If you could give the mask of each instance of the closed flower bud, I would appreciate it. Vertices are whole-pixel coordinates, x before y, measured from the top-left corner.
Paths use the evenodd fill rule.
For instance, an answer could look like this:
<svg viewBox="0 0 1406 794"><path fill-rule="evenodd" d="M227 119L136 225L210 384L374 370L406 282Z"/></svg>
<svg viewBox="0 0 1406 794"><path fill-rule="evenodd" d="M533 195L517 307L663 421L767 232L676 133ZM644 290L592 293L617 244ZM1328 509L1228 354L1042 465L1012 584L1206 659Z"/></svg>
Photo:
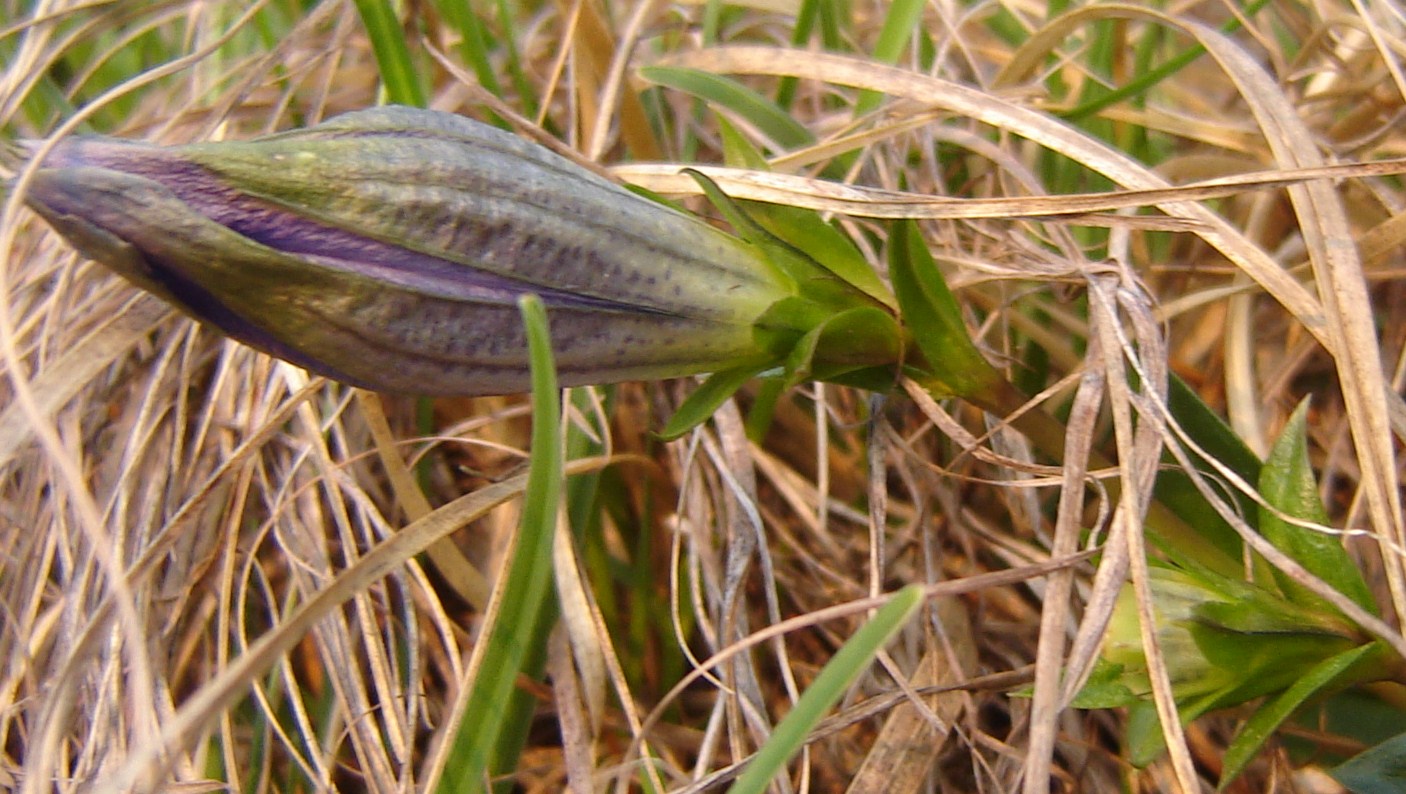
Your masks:
<svg viewBox="0 0 1406 794"><path fill-rule="evenodd" d="M560 377L565 386L668 377L740 367L761 367L781 357L761 344L754 325L772 306L795 295L795 282L753 245L610 182L545 149L461 116L403 108L381 108L341 116L318 126L250 141L161 147L107 138L70 138L59 143L34 176L25 201L82 252L238 340L338 380L378 390L423 394L502 394L528 390L526 346L516 299L537 293L548 309Z"/></svg>

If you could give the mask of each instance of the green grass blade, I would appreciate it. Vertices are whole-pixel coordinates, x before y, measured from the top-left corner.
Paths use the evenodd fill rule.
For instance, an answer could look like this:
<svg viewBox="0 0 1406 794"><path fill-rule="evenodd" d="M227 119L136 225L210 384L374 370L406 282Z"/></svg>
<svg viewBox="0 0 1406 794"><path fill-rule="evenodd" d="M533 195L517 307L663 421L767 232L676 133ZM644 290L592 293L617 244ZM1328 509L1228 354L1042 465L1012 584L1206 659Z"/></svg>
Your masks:
<svg viewBox="0 0 1406 794"><path fill-rule="evenodd" d="M877 62L890 65L895 64L921 23L923 10L926 5L925 0L896 0L889 5L887 16L872 55ZM883 97L879 92L867 91L859 96L854 115L863 115L878 107Z"/></svg>
<svg viewBox="0 0 1406 794"><path fill-rule="evenodd" d="M901 590L846 642L827 664L788 714L776 727L769 741L761 748L742 774L729 790L731 794L760 794L784 768L786 763L801 747L810 733L828 711L868 667L876 655L916 612L923 601L924 594L922 586L911 585Z"/></svg>
<svg viewBox="0 0 1406 794"><path fill-rule="evenodd" d="M506 68L524 115L535 119L539 112L539 89L523 66L518 44L521 37L515 27L513 11L519 7L516 3L499 0L497 7L500 25L502 32L501 41L506 54ZM550 131L551 125L547 122L546 126Z"/></svg>
<svg viewBox="0 0 1406 794"><path fill-rule="evenodd" d="M402 27L394 10L388 0L354 0L372 45L388 100L393 103L421 107L427 106L427 94L422 80L412 60Z"/></svg>
<svg viewBox="0 0 1406 794"><path fill-rule="evenodd" d="M802 0L796 14L796 20L792 30L790 41L793 48L802 49L810 38L819 16L819 5L822 0ZM788 76L781 79L778 88L775 101L778 107L789 110L794 102L799 80L793 76Z"/></svg>
<svg viewBox="0 0 1406 794"><path fill-rule="evenodd" d="M561 399L552 357L545 311L538 297L530 295L519 301L528 337L533 386L531 459L517 541L498 599L499 606L483 641L487 643L458 732L440 792L483 792L488 775L512 770L525 738L531 711L515 683L520 672L532 672L530 662L541 665L542 651L554 617L552 547L562 494L563 457L560 441Z"/></svg>
<svg viewBox="0 0 1406 794"><path fill-rule="evenodd" d="M1206 53L1206 49L1198 44L1189 48L1159 67L1118 88L1108 91L1060 114L1067 119L1073 121L1095 114L1127 98L1144 94L1153 86L1184 68ZM1251 18L1266 4L1267 0L1251 0L1241 11L1221 26L1220 30L1228 34L1242 27L1242 20Z"/></svg>
<svg viewBox="0 0 1406 794"><path fill-rule="evenodd" d="M491 60L489 38L483 24L469 3L459 0L437 0L435 5L446 20L461 36L459 51L464 60L470 65L480 85L494 95L501 98L503 93Z"/></svg>
<svg viewBox="0 0 1406 794"><path fill-rule="evenodd" d="M813 143L814 139L810 131L779 106L753 90L730 78L690 68L659 66L650 66L640 69L640 75L654 83L679 90L731 111L746 120L783 148L789 150L802 148Z"/></svg>

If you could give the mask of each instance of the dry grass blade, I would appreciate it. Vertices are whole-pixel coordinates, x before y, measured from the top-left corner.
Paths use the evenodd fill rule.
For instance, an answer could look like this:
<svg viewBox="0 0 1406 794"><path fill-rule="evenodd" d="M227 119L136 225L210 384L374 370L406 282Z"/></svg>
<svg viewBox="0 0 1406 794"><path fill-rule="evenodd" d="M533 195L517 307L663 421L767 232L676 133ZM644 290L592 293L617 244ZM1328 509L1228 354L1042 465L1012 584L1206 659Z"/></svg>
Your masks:
<svg viewBox="0 0 1406 794"><path fill-rule="evenodd" d="M714 166L659 164L625 164L610 169L618 178L662 193L693 196L702 193L695 179L682 172L685 167L701 172L719 184L732 197L805 208L863 218L898 219L1066 218L1084 220L1086 216L1119 210L1240 195L1250 191L1278 189L1312 182L1406 174L1406 160L1397 160L1297 168L1224 177L1173 187L1134 189L1107 193L985 198L941 197L858 186L796 175ZM1134 226L1140 219L1123 217L1121 221ZM1194 223L1180 228L1195 229Z"/></svg>
<svg viewBox="0 0 1406 794"><path fill-rule="evenodd" d="M661 719L666 708L692 684L735 657L757 646L773 642L791 632L827 621L864 614L883 605L891 596L861 598L782 621L757 631L734 643L713 656L703 660L670 690L642 724L646 733ZM973 576L926 586L925 599L944 598L1027 581L1083 563L1094 555L1091 551L1069 557L1049 560L1025 566Z"/></svg>
<svg viewBox="0 0 1406 794"><path fill-rule="evenodd" d="M1074 575L1072 571L1060 571L1051 576L1042 612L1030 722L1030 744L1025 769L1026 788L1031 790L1041 780L1048 778L1056 742L1057 716L1067 705L1075 689L1061 680L1066 677L1077 680L1085 679L1092 666L1091 652L1080 658L1078 652L1071 654L1069 667L1065 667L1065 632L1073 606ZM1089 367L1085 371L1071 406L1066 454L1051 550L1056 556L1071 554L1078 548L1087 476L1087 462L1094 447L1094 436L1107 375L1102 368ZM1081 631L1088 625L1090 636L1102 637L1113 606L1112 599L1090 606L1085 614ZM1126 546L1120 546L1118 552L1108 548L1099 572L1118 572L1117 581L1122 581ZM1097 359L1099 342L1094 338L1090 353Z"/></svg>
<svg viewBox="0 0 1406 794"><path fill-rule="evenodd" d="M1171 187L1165 180L1119 151L1047 115L978 90L933 77L837 55L813 54L805 60L805 74L799 74L796 60L784 49L733 46L717 48L672 58L669 63L725 73L742 73L800 77L861 88L944 108L952 112L1019 135L1070 158L1128 188L1162 190ZM1240 231L1201 205L1185 202L1168 202L1157 207L1169 215L1195 222L1197 234L1245 271L1280 302L1332 351L1332 339L1326 335L1323 309L1320 303L1261 249L1244 238Z"/></svg>
<svg viewBox="0 0 1406 794"><path fill-rule="evenodd" d="M1391 549L1406 547L1406 525L1403 521L1400 485L1392 440L1389 395L1395 394L1385 376L1361 259L1339 195L1329 184L1312 183L1288 188L1308 249L1320 298L1327 310L1327 330L1334 351L1374 532L1391 541L1380 547L1398 621L1406 618L1406 562ZM1198 37L1236 83L1259 121L1277 161L1291 167L1316 167L1324 161L1297 113L1250 56L1238 46L1201 27Z"/></svg>
<svg viewBox="0 0 1406 794"><path fill-rule="evenodd" d="M917 671L907 683L916 689L935 688L946 691L930 696L920 696L926 709L920 709L911 702L903 703L890 711L871 749L848 787L849 794L907 794L921 790L969 700L960 687L970 679L977 664L976 647L967 615L943 601L936 605L937 623L946 642L937 642L917 664ZM936 723L923 711L929 711L938 718ZM1060 577L1063 571L1051 575Z"/></svg>
<svg viewBox="0 0 1406 794"><path fill-rule="evenodd" d="M252 681L279 661L324 617L434 543L522 493L528 478L523 474L486 487L442 507L391 536L338 575L289 618L264 635L189 698L154 738L126 761L122 768L100 787L101 791L123 792L138 787L144 790L158 789L166 766L172 762L172 754L186 750L191 739L201 735L229 705L242 696ZM584 459L566 464L567 474L587 473L612 463L607 459Z"/></svg>
<svg viewBox="0 0 1406 794"><path fill-rule="evenodd" d="M127 306L120 308L110 320L65 351L62 359L44 370L31 384L36 407L42 420L48 422L58 410L118 359L147 337L158 323L172 316L172 309L155 297L143 294L135 297ZM12 403L0 415L0 466L4 466L24 443L29 441L34 430L32 418L23 414L20 406Z"/></svg>
<svg viewBox="0 0 1406 794"><path fill-rule="evenodd" d="M358 390L358 401L367 419L377 450L399 502L412 522L420 520L432 512L430 504L416 483L409 469L394 448L394 437L377 395ZM429 547L427 553L436 568L458 595L477 608L482 609L487 605L490 590L485 578L449 539Z"/></svg>
<svg viewBox="0 0 1406 794"><path fill-rule="evenodd" d="M1127 273L1116 277L1090 279L1091 314L1100 363L1107 369L1110 407L1113 417L1123 489L1113 517L1113 533L1121 528L1127 540L1131 578L1138 601L1143 650L1147 658L1154 699L1179 789L1187 794L1199 790L1197 772L1178 713L1170 670L1157 635L1158 619L1151 589L1147 541L1142 528L1160 460L1166 431L1154 415L1139 411L1136 403L1162 405L1166 403L1167 376L1165 350L1150 311L1138 284ZM1139 372L1140 394L1132 394L1134 380L1125 369L1125 356ZM1131 317L1130 325L1138 332L1131 341L1124 336L1120 319L1124 313ZM1027 792L1038 790L1040 778L1027 778Z"/></svg>

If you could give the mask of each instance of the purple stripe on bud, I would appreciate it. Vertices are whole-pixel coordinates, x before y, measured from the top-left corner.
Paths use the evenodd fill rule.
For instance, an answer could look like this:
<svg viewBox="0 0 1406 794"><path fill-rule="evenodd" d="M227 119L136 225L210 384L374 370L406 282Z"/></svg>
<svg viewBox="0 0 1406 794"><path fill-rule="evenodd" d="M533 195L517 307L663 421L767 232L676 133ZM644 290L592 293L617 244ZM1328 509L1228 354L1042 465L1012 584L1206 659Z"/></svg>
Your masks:
<svg viewBox="0 0 1406 794"><path fill-rule="evenodd" d="M247 142L166 148L103 138L76 138L60 142L39 171L25 200L84 253L243 342L343 381L383 390L443 394L509 393L528 389L526 349L516 305L519 295L537 293L549 309L563 384L573 385L676 376L775 360L755 339L754 324L773 304L794 294L794 287L758 250L693 218L631 193L537 146L468 119L426 111L386 108L343 116L317 127Z"/></svg>

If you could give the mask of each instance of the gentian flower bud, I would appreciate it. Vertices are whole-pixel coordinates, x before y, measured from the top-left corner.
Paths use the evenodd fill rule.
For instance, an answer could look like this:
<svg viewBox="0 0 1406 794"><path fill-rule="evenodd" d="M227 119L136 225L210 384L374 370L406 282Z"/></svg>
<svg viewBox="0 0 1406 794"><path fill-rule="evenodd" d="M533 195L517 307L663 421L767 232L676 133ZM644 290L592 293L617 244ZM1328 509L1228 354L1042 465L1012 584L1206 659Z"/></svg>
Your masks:
<svg viewBox="0 0 1406 794"><path fill-rule="evenodd" d="M25 201L83 253L241 342L346 383L384 391L423 394L502 394L529 390L525 339L515 301L525 293L537 293L548 309L561 379L564 386L659 378L743 367L761 369L785 357L756 325L780 301L797 298L797 281L756 246L624 189L534 144L462 116L390 106L345 115L316 126L248 141L164 147L108 138L69 138L59 143L35 174Z"/></svg>

